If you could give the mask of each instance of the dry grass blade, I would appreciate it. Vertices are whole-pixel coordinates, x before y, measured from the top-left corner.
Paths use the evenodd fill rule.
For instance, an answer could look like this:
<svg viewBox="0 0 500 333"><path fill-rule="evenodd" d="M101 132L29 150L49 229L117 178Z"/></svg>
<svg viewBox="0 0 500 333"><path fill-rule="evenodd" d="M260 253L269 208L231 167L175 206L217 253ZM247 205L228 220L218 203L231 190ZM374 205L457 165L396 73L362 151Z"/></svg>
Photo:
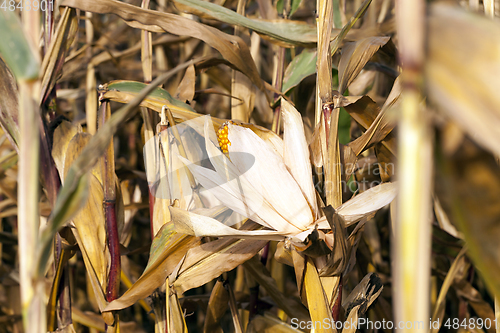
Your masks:
<svg viewBox="0 0 500 333"><path fill-rule="evenodd" d="M92 0L81 2L74 0L66 0L62 5L96 13L105 14L111 13L119 16L126 21L136 21L148 25L155 25L160 27L166 31L174 34L183 36L185 35L200 39L219 51L225 59L230 62L249 77L256 86L264 91L264 86L251 55L247 45L239 37L228 35L218 30L206 25L188 19L181 16L144 9L138 7L114 0L103 0L105 1Z"/></svg>

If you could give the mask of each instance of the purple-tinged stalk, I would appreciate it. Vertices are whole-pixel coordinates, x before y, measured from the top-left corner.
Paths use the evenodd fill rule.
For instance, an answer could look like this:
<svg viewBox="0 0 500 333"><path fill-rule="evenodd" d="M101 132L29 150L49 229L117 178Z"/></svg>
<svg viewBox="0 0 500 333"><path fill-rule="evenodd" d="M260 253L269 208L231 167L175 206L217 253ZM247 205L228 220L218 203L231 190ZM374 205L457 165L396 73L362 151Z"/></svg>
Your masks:
<svg viewBox="0 0 500 333"><path fill-rule="evenodd" d="M114 153L113 140L111 139L109 145L102 158L103 185L104 193L104 198L103 207L105 218L105 226L107 237L108 247L110 255L110 265L108 276L108 281L106 291L106 298L109 303L119 297L119 293L121 270L120 245L116 215L116 193L115 172ZM101 100L101 105L99 113L99 125L102 127L111 116L110 104L108 100ZM118 316L115 315L115 325L118 325Z"/></svg>

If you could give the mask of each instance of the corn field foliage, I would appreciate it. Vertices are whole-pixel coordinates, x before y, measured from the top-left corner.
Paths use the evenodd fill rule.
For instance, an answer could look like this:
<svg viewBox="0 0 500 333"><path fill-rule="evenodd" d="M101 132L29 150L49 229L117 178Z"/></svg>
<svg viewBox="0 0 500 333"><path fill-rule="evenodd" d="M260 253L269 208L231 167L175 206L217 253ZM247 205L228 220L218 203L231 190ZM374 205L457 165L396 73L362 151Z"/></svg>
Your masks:
<svg viewBox="0 0 500 333"><path fill-rule="evenodd" d="M500 38L499 3L493 0L446 1L340 0L136 0L0 0L0 332L391 332L401 328L409 332L498 332L500 313L500 127Z"/></svg>

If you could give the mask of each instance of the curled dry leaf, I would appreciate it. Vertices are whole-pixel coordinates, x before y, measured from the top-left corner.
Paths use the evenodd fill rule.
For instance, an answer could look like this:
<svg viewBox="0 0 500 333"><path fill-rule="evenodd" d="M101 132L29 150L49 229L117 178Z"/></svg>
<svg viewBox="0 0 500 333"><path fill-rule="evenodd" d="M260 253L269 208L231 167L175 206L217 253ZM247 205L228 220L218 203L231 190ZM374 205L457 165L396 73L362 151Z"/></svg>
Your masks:
<svg viewBox="0 0 500 333"><path fill-rule="evenodd" d="M381 47L387 43L390 37L368 37L358 41L347 43L342 47L342 53L338 67L339 75L339 92L343 94L345 91L358 75L366 64L377 51Z"/></svg>
<svg viewBox="0 0 500 333"><path fill-rule="evenodd" d="M220 325L220 321L225 313L228 307L229 296L227 290L225 289L221 280L217 280L211 292L210 297L207 308L207 313L204 326L203 332L208 333L223 333L222 329Z"/></svg>
<svg viewBox="0 0 500 333"><path fill-rule="evenodd" d="M187 68L183 78L179 84L175 96L175 98L181 101L191 103L194 97L195 93L196 74L194 65L192 65Z"/></svg>

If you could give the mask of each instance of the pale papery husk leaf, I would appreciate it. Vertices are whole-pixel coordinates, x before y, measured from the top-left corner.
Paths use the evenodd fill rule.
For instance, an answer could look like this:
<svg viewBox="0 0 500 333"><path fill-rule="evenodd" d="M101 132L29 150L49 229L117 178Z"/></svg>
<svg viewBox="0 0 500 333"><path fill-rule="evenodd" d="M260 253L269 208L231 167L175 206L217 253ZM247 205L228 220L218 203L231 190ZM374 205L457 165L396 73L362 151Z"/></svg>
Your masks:
<svg viewBox="0 0 500 333"><path fill-rule="evenodd" d="M242 174L265 199L287 222L300 230L305 230L310 226L313 221L313 215L310 207L299 186L287 169L283 159L271 149L268 145L249 129L236 125L228 124L228 138L231 143L228 148L231 161ZM247 166L248 160L245 155L235 154L231 154L234 152L244 152L255 157L255 164L249 170ZM267 220L266 223L273 223Z"/></svg>
<svg viewBox="0 0 500 333"><path fill-rule="evenodd" d="M293 177L300 187L312 210L315 217L319 214L316 201L316 192L313 184L311 163L309 158L310 154L306 140L301 115L291 104L284 99L281 99L281 111L283 116L284 130L284 162Z"/></svg>
<svg viewBox="0 0 500 333"><path fill-rule="evenodd" d="M375 214L378 210L392 202L397 193L397 182L392 182L390 183L384 183L374 187L360 194L349 200L339 207L336 211L344 220L347 227L368 216ZM319 229L329 229L330 227L324 216L317 221Z"/></svg>

